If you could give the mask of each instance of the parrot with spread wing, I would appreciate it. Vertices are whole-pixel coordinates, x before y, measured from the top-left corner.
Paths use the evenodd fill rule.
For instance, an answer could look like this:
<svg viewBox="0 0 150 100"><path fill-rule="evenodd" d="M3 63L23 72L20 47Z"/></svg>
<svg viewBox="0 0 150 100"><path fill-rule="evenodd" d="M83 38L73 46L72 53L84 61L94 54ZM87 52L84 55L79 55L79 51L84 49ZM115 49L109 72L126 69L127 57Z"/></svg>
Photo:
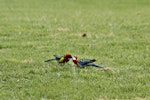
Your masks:
<svg viewBox="0 0 150 100"><path fill-rule="evenodd" d="M74 63L75 64L80 67L90 66L100 68L105 68L103 66L99 66L95 64L92 63L96 61L95 59L83 59L77 60L79 59L75 56L72 56L72 59Z"/></svg>
<svg viewBox="0 0 150 100"><path fill-rule="evenodd" d="M71 58L72 58L71 54L66 54L63 56L54 55L54 58L52 59L47 60L44 62L49 62L55 60L60 64L64 64L68 62L70 59Z"/></svg>

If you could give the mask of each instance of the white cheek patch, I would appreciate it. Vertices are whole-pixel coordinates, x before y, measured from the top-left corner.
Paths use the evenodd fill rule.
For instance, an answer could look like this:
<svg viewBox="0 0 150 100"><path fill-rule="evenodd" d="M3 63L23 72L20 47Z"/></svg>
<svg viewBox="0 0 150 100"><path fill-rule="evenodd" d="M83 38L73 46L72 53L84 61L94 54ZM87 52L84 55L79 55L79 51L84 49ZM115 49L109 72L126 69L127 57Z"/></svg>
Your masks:
<svg viewBox="0 0 150 100"><path fill-rule="evenodd" d="M76 60L76 58L74 57L72 57L72 60Z"/></svg>

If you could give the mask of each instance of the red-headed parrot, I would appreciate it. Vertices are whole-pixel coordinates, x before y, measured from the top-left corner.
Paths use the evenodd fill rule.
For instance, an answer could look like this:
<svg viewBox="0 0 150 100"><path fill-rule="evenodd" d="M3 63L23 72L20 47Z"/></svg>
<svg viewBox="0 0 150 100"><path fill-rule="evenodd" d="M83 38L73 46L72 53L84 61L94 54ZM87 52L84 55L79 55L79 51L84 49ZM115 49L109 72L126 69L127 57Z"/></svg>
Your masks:
<svg viewBox="0 0 150 100"><path fill-rule="evenodd" d="M90 60L92 59L83 59L77 60L79 59L75 56L72 56L72 59L74 63L75 64L80 67L90 66L100 68L104 68L103 66L99 66L92 63L96 61L95 59Z"/></svg>
<svg viewBox="0 0 150 100"><path fill-rule="evenodd" d="M72 58L71 54L65 54L64 56L60 56L54 55L54 58L52 59L47 60L44 62L49 62L55 60L59 63L62 64L63 64L67 63L70 59L71 58Z"/></svg>

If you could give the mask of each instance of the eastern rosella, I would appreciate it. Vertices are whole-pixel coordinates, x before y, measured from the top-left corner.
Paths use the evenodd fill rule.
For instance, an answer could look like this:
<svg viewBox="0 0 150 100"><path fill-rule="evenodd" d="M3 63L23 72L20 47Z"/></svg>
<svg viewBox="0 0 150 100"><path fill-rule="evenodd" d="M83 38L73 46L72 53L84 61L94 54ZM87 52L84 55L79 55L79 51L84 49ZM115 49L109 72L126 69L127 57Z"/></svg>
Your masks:
<svg viewBox="0 0 150 100"><path fill-rule="evenodd" d="M59 63L65 64L66 63L71 59L69 58L72 58L71 54L65 54L64 56L60 56L54 55L55 58L47 60L44 62L49 62L55 60Z"/></svg>
<svg viewBox="0 0 150 100"><path fill-rule="evenodd" d="M81 60L77 60L79 59L75 56L72 56L72 59L74 63L75 64L80 67L91 66L99 68L105 68L103 66L99 66L92 63L96 61L95 59L89 60L91 59Z"/></svg>

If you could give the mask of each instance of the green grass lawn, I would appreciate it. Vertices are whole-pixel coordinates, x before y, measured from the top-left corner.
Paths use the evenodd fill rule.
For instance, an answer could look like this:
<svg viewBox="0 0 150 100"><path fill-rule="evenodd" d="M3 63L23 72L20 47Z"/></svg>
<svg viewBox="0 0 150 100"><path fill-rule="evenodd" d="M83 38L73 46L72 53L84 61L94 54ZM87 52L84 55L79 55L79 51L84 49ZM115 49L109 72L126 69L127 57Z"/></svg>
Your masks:
<svg viewBox="0 0 150 100"><path fill-rule="evenodd" d="M23 0L0 0L0 75L0 99L3 100L74 100L105 100L116 99L146 100L150 99L150 12L150 0ZM111 71L105 71L92 67L88 67L84 69L73 66L72 61L62 67L55 62L47 63L43 61L53 57L54 54L63 55L66 53L70 53L76 55L80 58L85 58L96 59L96 64L104 66L111 69ZM82 37L82 34L87 34L87 37Z"/></svg>

